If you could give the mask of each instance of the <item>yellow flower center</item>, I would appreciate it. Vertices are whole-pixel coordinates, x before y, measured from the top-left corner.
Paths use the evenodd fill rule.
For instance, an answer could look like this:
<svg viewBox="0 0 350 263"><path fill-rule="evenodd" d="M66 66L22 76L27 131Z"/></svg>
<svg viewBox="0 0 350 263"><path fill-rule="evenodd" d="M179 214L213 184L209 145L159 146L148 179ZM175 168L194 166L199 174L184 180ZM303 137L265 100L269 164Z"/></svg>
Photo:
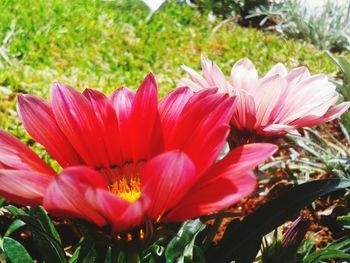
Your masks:
<svg viewBox="0 0 350 263"><path fill-rule="evenodd" d="M123 199L127 201L132 202L136 201L141 195L141 182L139 177L133 177L129 179L127 179L124 177L121 178L116 180L110 187L110 191L114 194Z"/></svg>

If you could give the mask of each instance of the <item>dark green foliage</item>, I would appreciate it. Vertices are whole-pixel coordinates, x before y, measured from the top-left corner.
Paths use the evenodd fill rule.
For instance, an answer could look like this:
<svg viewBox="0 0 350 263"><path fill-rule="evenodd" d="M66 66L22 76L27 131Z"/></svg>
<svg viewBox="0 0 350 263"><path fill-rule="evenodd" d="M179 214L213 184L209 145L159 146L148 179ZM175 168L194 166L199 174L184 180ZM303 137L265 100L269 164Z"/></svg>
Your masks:
<svg viewBox="0 0 350 263"><path fill-rule="evenodd" d="M232 16L233 14L241 16L243 18L248 15L250 11L260 6L265 6L266 8L269 4L269 0L197 0L192 2L197 5L202 12L206 12L211 11L216 15L225 18Z"/></svg>
<svg viewBox="0 0 350 263"><path fill-rule="evenodd" d="M24 247L17 241L9 237L5 237L3 241L3 247L7 262L12 263L34 263L33 259L30 256Z"/></svg>
<svg viewBox="0 0 350 263"><path fill-rule="evenodd" d="M334 62L339 68L339 69L343 75L343 82L335 82L339 91L343 97L344 101L350 101L350 63L348 59L347 59L343 56L341 56L337 58L332 55L328 52L327 53L328 55ZM342 115L342 119L347 130L350 131L350 112L346 112L346 113Z"/></svg>
<svg viewBox="0 0 350 263"><path fill-rule="evenodd" d="M247 216L240 222L234 221L228 225L223 238L217 246L207 251L206 255L209 262L228 262L233 259L238 263L252 262L260 248L263 237L285 222L292 219L299 210L313 202L317 198L331 192L336 190L350 187L350 180L331 179L308 182L296 186L281 195L277 198L261 206L251 214Z"/></svg>
<svg viewBox="0 0 350 263"><path fill-rule="evenodd" d="M6 207L9 212L17 217L24 222L25 222L31 231L33 236L33 239L41 255L46 262L53 262L62 263L66 262L66 256L59 237L58 234L53 225L50 218L49 218L44 210L40 207L36 207L30 208L28 213L11 205Z"/></svg>

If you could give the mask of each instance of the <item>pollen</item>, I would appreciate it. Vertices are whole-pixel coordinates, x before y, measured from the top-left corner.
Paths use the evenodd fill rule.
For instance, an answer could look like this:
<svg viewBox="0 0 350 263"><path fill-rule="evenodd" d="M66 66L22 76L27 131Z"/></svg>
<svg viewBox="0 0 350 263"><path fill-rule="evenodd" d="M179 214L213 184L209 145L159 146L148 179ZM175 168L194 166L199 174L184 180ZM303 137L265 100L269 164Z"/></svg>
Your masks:
<svg viewBox="0 0 350 263"><path fill-rule="evenodd" d="M127 241L129 241L129 242L133 240L133 237L131 233L127 233Z"/></svg>
<svg viewBox="0 0 350 263"><path fill-rule="evenodd" d="M110 187L110 191L114 194L121 198L130 202L133 202L137 200L141 195L141 182L139 177L133 177L129 179L128 179L124 177L117 179Z"/></svg>
<svg viewBox="0 0 350 263"><path fill-rule="evenodd" d="M145 235L144 231L141 229L140 230L140 238L141 240L144 239Z"/></svg>

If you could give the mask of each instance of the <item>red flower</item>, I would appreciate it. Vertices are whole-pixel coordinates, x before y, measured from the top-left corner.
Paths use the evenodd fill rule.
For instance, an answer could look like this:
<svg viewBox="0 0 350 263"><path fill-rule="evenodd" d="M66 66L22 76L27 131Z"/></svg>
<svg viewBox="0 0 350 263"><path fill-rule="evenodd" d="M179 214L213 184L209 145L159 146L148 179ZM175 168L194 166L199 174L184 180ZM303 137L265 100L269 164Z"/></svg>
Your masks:
<svg viewBox="0 0 350 263"><path fill-rule="evenodd" d="M145 79L136 93L126 88L117 89L109 98L95 90L88 89L81 93L70 87L55 83L51 90L51 103L29 95L20 96L18 102L18 111L24 126L33 139L42 144L64 169L58 175L27 147L14 137L2 131L0 135L0 194L15 203L27 205L43 205L51 213L57 216L82 218L100 225L110 224L115 232L121 232L142 223L146 217L153 220L180 221L216 211L233 204L253 191L255 187L255 177L250 170L262 162L274 152L276 147L270 144L253 144L240 147L228 154L223 160L216 162L229 131L229 123L234 107L234 98L227 95L216 93L215 88L193 94L188 88L180 88L170 93L158 104L156 83L151 73Z"/></svg>

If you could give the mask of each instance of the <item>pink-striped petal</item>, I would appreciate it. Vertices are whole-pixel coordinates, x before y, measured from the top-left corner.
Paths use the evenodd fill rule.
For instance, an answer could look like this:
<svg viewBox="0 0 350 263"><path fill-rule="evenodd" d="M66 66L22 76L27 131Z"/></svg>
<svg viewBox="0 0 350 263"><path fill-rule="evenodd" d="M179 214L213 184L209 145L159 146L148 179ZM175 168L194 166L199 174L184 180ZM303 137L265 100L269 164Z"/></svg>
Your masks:
<svg viewBox="0 0 350 263"><path fill-rule="evenodd" d="M43 145L46 149L61 166L65 167L83 163L78 155L58 126L55 119L50 105L45 101L36 97L28 95L20 95L18 98L17 110L24 127L34 140Z"/></svg>
<svg viewBox="0 0 350 263"><path fill-rule="evenodd" d="M309 115L301 118L295 121L291 122L291 126L292 125L296 127L309 127L319 125L326 122L330 121L339 117L348 110L350 106L350 102L343 102L329 109L326 114L320 117L319 116Z"/></svg>
<svg viewBox="0 0 350 263"><path fill-rule="evenodd" d="M51 175L41 173L34 171L16 170L12 170L0 169L0 196L4 197L9 201L19 205L28 205L33 206L42 204L43 196L44 196L49 184L53 178Z"/></svg>
<svg viewBox="0 0 350 263"><path fill-rule="evenodd" d="M202 56L201 59L202 70L205 78L208 83L210 88L217 88L221 92L227 93L231 93L231 88L228 83L223 73L217 65L212 61L208 59L204 56Z"/></svg>
<svg viewBox="0 0 350 263"><path fill-rule="evenodd" d="M280 100L279 100L284 91L287 87L287 83L286 80L278 75L273 75L273 76L266 78L262 80L259 87L254 95L254 99L256 107L256 119L255 128L261 126L265 126L270 120L272 111Z"/></svg>
<svg viewBox="0 0 350 263"><path fill-rule="evenodd" d="M232 85L234 89L242 89L248 91L250 91L250 86L254 85L254 81L258 80L258 74L252 62L248 59L242 59L235 63L235 64L232 69L231 73L231 77Z"/></svg>
<svg viewBox="0 0 350 263"><path fill-rule="evenodd" d="M256 122L256 109L254 100L253 96L249 94L244 90L237 90L237 105L232 117L232 122L237 129L249 130L253 130L254 126Z"/></svg>
<svg viewBox="0 0 350 263"><path fill-rule="evenodd" d="M182 78L184 79L181 79L178 83L177 87L188 87L191 91L196 92L203 90L204 88L198 84L187 78ZM206 87L205 87L205 89L210 89Z"/></svg>
<svg viewBox="0 0 350 263"><path fill-rule="evenodd" d="M1 163L8 168L21 170L28 171L36 171L41 173L50 174L55 174L54 170L50 167L42 160L28 147L15 137L4 131L0 129L0 163Z"/></svg>
<svg viewBox="0 0 350 263"><path fill-rule="evenodd" d="M277 75L279 75L281 77L285 77L288 73L287 69L285 67L282 63L278 63L272 67L266 74L264 78L271 77Z"/></svg>
<svg viewBox="0 0 350 263"><path fill-rule="evenodd" d="M286 79L288 83L288 90L293 90L293 87L298 83L303 80L304 80L311 76L310 75L309 70L305 67L299 67L292 70L286 75Z"/></svg>
<svg viewBox="0 0 350 263"><path fill-rule="evenodd" d="M289 125L277 124L272 124L264 127L263 126L261 130L258 130L258 133L264 135L265 132L267 136L270 135L283 135L287 133L294 134L292 135L299 136L300 134L296 129L295 127Z"/></svg>
<svg viewBox="0 0 350 263"><path fill-rule="evenodd" d="M198 73L194 70L188 67L183 65L182 68L183 69L186 71L189 76L190 80L196 85L197 85L203 89L210 88L210 86L206 80Z"/></svg>

